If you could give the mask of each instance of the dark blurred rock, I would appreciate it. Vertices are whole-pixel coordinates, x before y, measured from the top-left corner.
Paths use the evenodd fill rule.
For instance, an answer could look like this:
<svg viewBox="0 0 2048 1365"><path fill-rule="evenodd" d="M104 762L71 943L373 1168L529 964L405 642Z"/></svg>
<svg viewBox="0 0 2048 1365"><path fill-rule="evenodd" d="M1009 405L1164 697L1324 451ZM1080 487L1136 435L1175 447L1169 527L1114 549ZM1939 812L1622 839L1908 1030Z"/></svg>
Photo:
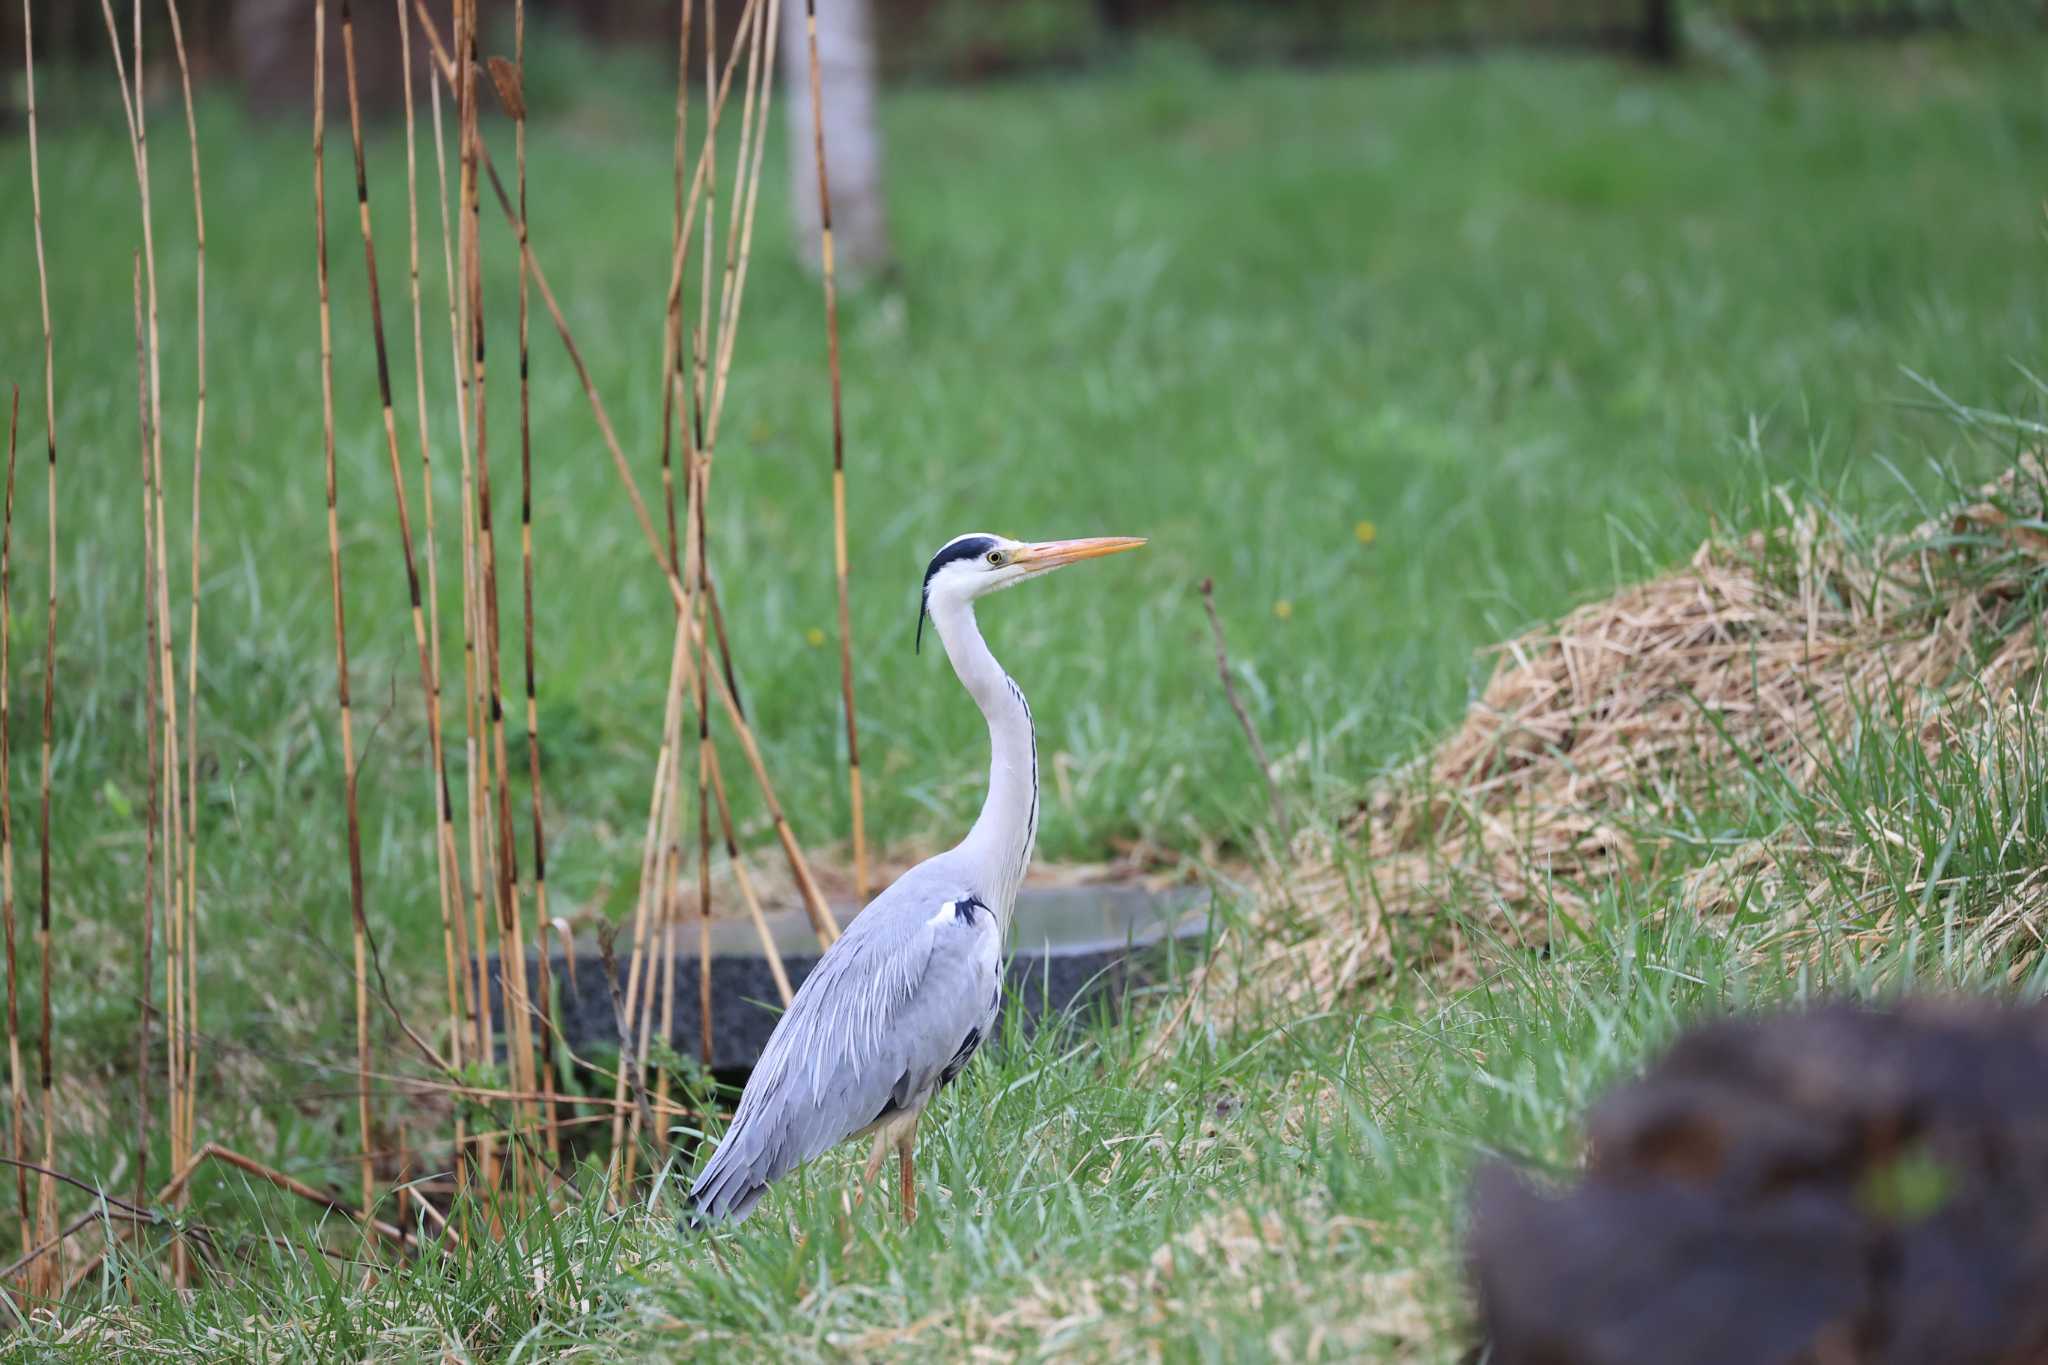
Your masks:
<svg viewBox="0 0 2048 1365"><path fill-rule="evenodd" d="M1600 1365L1656 1361L1671 1365L1855 1365L2048 1361L2048 1008L1923 1000L1887 1012L1836 1005L1801 1014L1714 1023L1686 1034L1644 1078L1614 1091L1590 1115L1587 1175L1575 1189L1544 1194L1500 1164L1481 1171L1474 1184L1471 1260L1494 1365Z"/></svg>

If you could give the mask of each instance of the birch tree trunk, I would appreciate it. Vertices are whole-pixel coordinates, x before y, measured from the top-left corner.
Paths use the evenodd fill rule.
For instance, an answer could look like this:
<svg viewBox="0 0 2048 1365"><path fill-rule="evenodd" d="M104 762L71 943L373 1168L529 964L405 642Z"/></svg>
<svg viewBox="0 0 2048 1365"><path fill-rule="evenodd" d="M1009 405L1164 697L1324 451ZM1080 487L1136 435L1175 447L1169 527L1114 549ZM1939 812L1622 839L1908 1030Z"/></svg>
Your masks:
<svg viewBox="0 0 2048 1365"><path fill-rule="evenodd" d="M877 115L876 59L869 0L811 0L815 4L825 140L836 271L848 277L872 277L891 263L882 180L882 147ZM805 0L783 0L781 75L787 95L793 222L800 257L814 273L821 267L821 224Z"/></svg>

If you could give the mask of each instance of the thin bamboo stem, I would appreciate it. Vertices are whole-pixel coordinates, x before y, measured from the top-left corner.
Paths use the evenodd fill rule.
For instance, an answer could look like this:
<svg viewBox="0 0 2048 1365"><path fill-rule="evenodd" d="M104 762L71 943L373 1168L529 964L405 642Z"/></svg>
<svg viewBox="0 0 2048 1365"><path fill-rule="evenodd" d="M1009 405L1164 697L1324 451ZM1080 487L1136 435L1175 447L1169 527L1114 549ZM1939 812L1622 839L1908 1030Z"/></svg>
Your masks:
<svg viewBox="0 0 2048 1365"><path fill-rule="evenodd" d="M678 799L671 802L671 821L665 843L665 861L661 877L663 901L660 972L659 1036L665 1041L673 1038L675 1023L676 963L680 891L679 887L681 847L682 802ZM658 1070L656 1080L656 1109L667 1103L672 1069L665 1063ZM654 1135L658 1152L667 1151L667 1129L658 1127Z"/></svg>
<svg viewBox="0 0 2048 1365"><path fill-rule="evenodd" d="M469 631L471 545L468 531L472 522L468 479L466 386L460 359L461 316L449 213L449 193L441 109L441 82L429 81L437 179L440 235L446 290L452 384L457 434L457 468L461 492L460 525L463 534L460 542L465 707L466 736L474 736L472 644ZM461 956L461 975L466 1017L484 1047L484 1012L479 1008L482 957L470 954L469 896L458 889L454 927ZM472 739L465 738L465 810L474 808L473 794L469 789L475 766ZM481 886L472 879L473 894L481 895Z"/></svg>
<svg viewBox="0 0 2048 1365"><path fill-rule="evenodd" d="M253 1175L281 1190L350 1219L401 1247L410 1240L400 1226L364 1217L363 1212L283 1172L210 1141L193 1153L148 1203L159 1206L176 1201L181 1205L199 1168L209 1161L217 1161ZM98 1205L65 1229L59 1238L43 1244L16 1262L16 1266L44 1255L82 1227L104 1214ZM66 1294L85 1282L104 1262L108 1251L102 1247L70 1275L65 1287ZM130 1206L102 1197L104 1203L127 1215L135 1224L157 1225L167 1220L147 1207ZM422 1207L439 1219L439 1213L421 1201Z"/></svg>
<svg viewBox="0 0 2048 1365"><path fill-rule="evenodd" d="M703 678L707 671L703 591L706 586L706 492L708 485L708 453L701 441L702 431L693 420L691 440L687 444L690 512L685 559L691 571L681 617L693 629L697 661L694 694L698 723L699 981L700 1055L707 1067L715 1051L710 999L708 833L707 767L713 756ZM736 165L745 167L752 99L761 61L759 6L751 6L747 12L755 42L733 44L733 58L744 45L749 53L743 109L750 115L743 123ZM711 284L712 239L715 233L715 200L707 199L704 268L699 280L700 318L706 317ZM664 976L671 998L669 1023L672 1028L672 996L674 967L674 911L664 917ZM706 131L707 159L706 190L716 190L716 107ZM672 281L671 310L679 328L680 276ZM687 259L687 238L676 242L676 262ZM629 1141L626 1160L630 1163L637 1148ZM698 373L702 374L702 339L700 334ZM684 234L691 230L687 214L681 227ZM707 8L707 22L715 21L715 15ZM673 877L667 885L673 895ZM692 415L701 415L700 404Z"/></svg>
<svg viewBox="0 0 2048 1365"><path fill-rule="evenodd" d="M660 466L666 516L669 557L672 567L679 563L675 481L673 477L672 454L679 388L671 374L679 375L682 364L680 295L672 293L665 311L663 368L661 378L663 406ZM682 0L679 27L673 156L672 260L687 252L683 240L688 101L687 67L692 25L692 0Z"/></svg>
<svg viewBox="0 0 2048 1365"><path fill-rule="evenodd" d="M17 443L20 404L19 387L12 385L4 513L0 513L0 917L4 917L6 964L6 994L11 1124L10 1129L22 1246L26 1247L31 1239L31 1218L26 1169L19 1164L26 1159L26 1105L20 1035L17 959L17 934L14 877L14 834L10 785L11 761L11 555Z"/></svg>
<svg viewBox="0 0 2048 1365"><path fill-rule="evenodd" d="M520 258L518 327L521 479L522 632L531 817L532 821L536 944L538 950L539 1010L542 1019L552 1019L552 981L545 935L548 913L542 758L537 699L534 605L534 567L528 274L524 252ZM515 129L519 210L522 221L527 218L527 112L524 96L525 52L525 0L515 0ZM539 1082L541 1090L550 1097L542 1102L545 1147L551 1164L559 1164L560 1146L553 1066L552 1030L543 1028L540 1034ZM524 942L517 962L523 995L526 988Z"/></svg>
<svg viewBox="0 0 2048 1365"><path fill-rule="evenodd" d="M684 362L680 292L671 297L665 316L662 384L663 402L661 470L671 570L680 566L675 488L671 459L675 433L682 416ZM688 254L681 238L685 223L685 176L688 99L688 58L693 16L691 0L682 0L679 26L673 180L672 257ZM669 863L663 875L665 898L661 955L662 1027L664 1039L674 1036L680 827L679 805L671 834ZM670 1069L664 1065L656 1079L656 1109L667 1102L671 1080ZM699 778L699 821L706 821ZM656 1132L657 1143L665 1148L666 1129ZM684 440L687 477L690 445ZM702 1034L708 1057L708 1030Z"/></svg>
<svg viewBox="0 0 2048 1365"><path fill-rule="evenodd" d="M432 656L399 446L368 193L351 0L341 0L345 69L360 232L362 236L381 414L398 523L412 629L423 700L426 707L435 814L436 858L444 931L444 958L447 948L449 867L457 858L449 806L437 678ZM453 1007L452 962L449 991ZM415 232L414 277L417 281ZM431 486L424 491L431 504Z"/></svg>
<svg viewBox="0 0 2048 1365"><path fill-rule="evenodd" d="M150 1106L148 1086L154 953L155 890L160 790L158 760L158 687L156 670L159 626L153 589L154 529L146 344L142 299L142 263L138 252L131 261L137 382L142 528L142 564L145 637L144 681L147 764L142 891L139 1002L136 1050L137 1099L136 1112L136 1196L139 1203L147 1193ZM171 1125L178 1124L175 1083L169 1097Z"/></svg>
<svg viewBox="0 0 2048 1365"><path fill-rule="evenodd" d="M745 252L741 237L749 218L747 214L750 156L756 142L757 84L764 100L772 84L773 72L761 73L761 53L765 42L772 52L770 33L781 6L771 2L752 7L749 25L747 78L741 106L741 128L736 156L734 192L729 206L724 265L720 289L716 353L706 432L700 448L707 465L704 477L709 480L708 465L716 450L729 356L736 337L740 301L744 289L740 263ZM760 131L765 135L765 110L760 118Z"/></svg>
<svg viewBox="0 0 2048 1365"><path fill-rule="evenodd" d="M666 734L663 749L668 764L660 775L657 796L659 808L656 820L650 822L649 845L644 854L643 879L636 925L644 928L668 908L671 862L667 850L667 833L677 815L680 788L681 712L677 707L675 728ZM637 1016L630 1001L626 1016L634 1021L634 1070L643 1079L647 1072L654 1026L654 1007L658 992L653 967L645 958L652 935L636 933L630 981L639 992ZM637 1108L631 1113L624 1151L626 1185L635 1180L643 1113ZM657 936L665 942L667 935L665 925Z"/></svg>
<svg viewBox="0 0 2048 1365"><path fill-rule="evenodd" d="M752 148L733 210L735 228L728 237L727 286L722 295L717 367L710 394L707 428L699 447L701 464L698 515L702 519L736 337L740 301L745 288L772 89L773 61L768 61L761 80L758 114L750 133L743 103L742 157ZM705 562L707 537L699 534L699 574L718 635L723 671L720 677L722 699L734 714L735 729L750 763L821 943L826 946L838 936L838 926L796 842L770 783L749 726L740 713L729 648L718 609L715 587ZM779 24L780 6L769 5L764 12L757 11L754 47L758 63L760 52L773 53Z"/></svg>
<svg viewBox="0 0 2048 1365"><path fill-rule="evenodd" d="M699 898L698 969L701 1061L708 1070L715 1052L711 949L710 828L707 788L716 757L709 732L709 708L700 630L700 658L695 690L699 746L698 779L698 880ZM691 524L701 539L702 505L698 495L698 475L704 431L704 409L706 404L712 265L715 258L715 156L705 178L706 213L699 281L699 312L691 343L693 377L687 447ZM715 0L706 0L706 42L705 65L707 86L713 76L716 20ZM712 108L707 139L715 142L718 108ZM735 864L743 891L747 890L744 867ZM693 566L701 560L701 554L692 554ZM681 252L687 252L687 242L681 244Z"/></svg>
<svg viewBox="0 0 2048 1365"><path fill-rule="evenodd" d="M487 939L484 928L482 901L487 878L483 861L478 790L478 719L476 671L474 507L469 448L468 376L461 361L461 338L467 334L466 288L461 287L451 240L448 185L440 115L440 83L429 83L433 93L437 172L440 178L442 244L448 294L450 355L457 420L461 539L465 786L465 810L471 875L466 918L458 915L457 930L470 945L464 977L470 995L479 1060L493 1056L492 1027L488 1006ZM489 1150L482 1152L488 1169Z"/></svg>
<svg viewBox="0 0 2048 1365"><path fill-rule="evenodd" d="M704 268L699 294L708 311L710 268L715 225L717 141L721 114L730 93L739 57L747 45L736 41L730 46L722 76L715 73L716 24L714 0L706 0L706 82L710 93L706 129L671 259L667 307L679 309L688 243L694 235L694 224L701 204L706 226ZM747 0L740 23L744 26L762 0ZM698 355L700 388L703 362L700 332ZM708 329L708 314L706 310L702 326Z"/></svg>
<svg viewBox="0 0 2048 1365"><path fill-rule="evenodd" d="M695 495L695 461L703 442L711 294L710 283L715 255L717 186L715 149L720 115L730 83L730 61L725 81L716 80L717 15L716 0L705 0L705 45L704 68L707 91L716 89L717 95L707 108L706 153L699 157L698 176L704 207L704 229L699 278L698 316L690 341L692 373L687 475L692 500ZM671 269L671 306L679 306L682 277L688 246L686 223L684 240L678 241ZM744 25L749 10L743 8L740 24ZM736 57L740 43L730 44Z"/></svg>
<svg viewBox="0 0 2048 1365"><path fill-rule="evenodd" d="M49 842L55 667L59 598L56 435L52 331L40 190L37 106L35 91L32 18L29 0L22 0L30 172L44 354L43 358L48 476L48 590L41 734L41 769L39 827L39 917L37 935L41 978L40 1023L38 1047L45 1166L54 1166L55 1131L51 993L51 853ZM36 1227L44 1241L57 1227L55 1181L47 1174L39 1181Z"/></svg>
<svg viewBox="0 0 2048 1365"><path fill-rule="evenodd" d="M176 0L165 0L180 76L192 173L196 256L195 321L196 408L194 417L190 561L190 594L187 650L184 810L185 885L182 901L189 952L186 987L188 1035L197 1040L199 998L196 981L198 814L197 686L200 632L203 458L207 402L206 283L205 216L196 114L180 13ZM190 1150L196 1127L196 1046L188 1049L182 1147Z"/></svg>
<svg viewBox="0 0 2048 1365"><path fill-rule="evenodd" d="M451 1060L458 1069L463 1065L465 1024L462 1003L468 992L458 983L467 979L467 935L463 931L461 874L447 767L442 688L439 601L431 447L427 401L426 364L423 337L415 115L410 42L412 23L405 0L394 0L399 30L406 133L409 283L427 585L429 734L431 747L429 785L437 827L436 860L438 906L441 915ZM460 1156L467 1149L465 1116L458 1107L454 1116L457 1171L466 1177L468 1168ZM429 86L435 100L437 130L439 85Z"/></svg>
<svg viewBox="0 0 2048 1365"><path fill-rule="evenodd" d="M716 755L710 739L708 697L703 681L704 668L700 659L695 694L698 728L697 798L698 828L698 992L700 1060L707 1071L711 1067L715 1050L711 939L712 906L710 880L711 827L710 823L709 774ZM735 860L734 864L742 889L746 888L744 867Z"/></svg>
<svg viewBox="0 0 2048 1365"><path fill-rule="evenodd" d="M367 1201L353 1208L344 1201L240 1153L213 1143L208 1143L199 1155L226 1164L264 1181L289 1194L349 1218L396 1245L403 1245L407 1239L402 1229L369 1215L373 1205Z"/></svg>
<svg viewBox="0 0 2048 1365"><path fill-rule="evenodd" d="M531 243L524 220L519 217L492 164L487 149L478 146L478 158L508 221L513 225L537 289L581 383L616 473L625 487L644 539L668 582L672 598L680 612L687 604L685 589L671 566L634 480L609 415L591 377ZM718 696L731 721L821 942L828 943L838 935L834 917L791 830L730 681L717 674ZM435 53L444 79L453 84L461 77L421 0L415 0L416 13ZM712 416L716 420L724 375L714 390ZM746 255L742 253L737 272L738 287L744 287ZM702 632L694 620L687 622L693 636ZM759 157L755 157L752 172L758 184ZM729 372L730 350L726 349L725 371Z"/></svg>
<svg viewBox="0 0 2048 1365"><path fill-rule="evenodd" d="M160 873L166 925L167 1025L167 1071L172 1075L168 1100L173 1161L183 1155L191 1062L187 1055L192 1033L185 1019L191 1004L193 972L187 920L182 904L184 888L175 664L170 611L165 478L162 458L160 352L151 186L144 98L141 0L132 5L133 89L111 1L101 0L127 127L138 194L142 242L141 263L147 291L145 424L150 468L145 481L151 562L145 566L144 585L153 615L154 679L162 720L162 741L151 764L161 795L152 816L160 826L163 854ZM174 1279L182 1285L186 1268L182 1245L174 1253Z"/></svg>
<svg viewBox="0 0 2048 1365"><path fill-rule="evenodd" d="M326 505L332 615L336 654L337 697L343 761L354 956L361 1206L367 1213L374 1205L369 1069L368 986L363 874L341 564L335 453L332 323L328 278L324 179L326 0L315 0L315 57L313 139L314 187Z"/></svg>
<svg viewBox="0 0 2048 1365"><path fill-rule="evenodd" d="M633 946L620 1026L626 1029L636 1013L647 929L650 885L658 870L650 864L648 850L656 847L674 769L671 739L678 729L690 638L679 613L664 704L662 742L657 753L641 866L641 879L633 920ZM612 1131L611 1189L615 1200L622 1199L628 1178L626 1116L622 1109L615 1109ZM625 1099L629 1069L627 1058L623 1053L614 1088L614 1103ZM628 1048L628 1041L622 1038L622 1048Z"/></svg>
<svg viewBox="0 0 2048 1365"><path fill-rule="evenodd" d="M448 196L439 122L439 83L431 83L435 92L437 166L442 167L443 244L449 292L451 357L457 402L462 530L462 617L464 680L466 825L471 875L468 920L473 966L472 995L476 1024L478 1061L488 1064L495 1056L495 1028L490 1011L489 942L484 906L486 887L495 883L485 831L487 777L478 652L482 636L470 401L474 377L462 360L464 340L470 336L470 231L475 218L469 211L473 163L469 135L469 84L450 75L449 84L456 103L458 172L455 202L457 248L451 254L447 213ZM484 1136L477 1144L483 1184L493 1188L497 1180L496 1141ZM454 0L454 30L458 41L465 39L467 22L462 0ZM431 23L421 9L420 20L431 32Z"/></svg>
<svg viewBox="0 0 2048 1365"><path fill-rule="evenodd" d="M737 843L734 824L716 752L713 748L706 753L706 764L721 823L725 849L743 902L755 927L782 1003L787 1007L793 996L793 988ZM708 962L708 929L704 955L699 963Z"/></svg>
<svg viewBox="0 0 2048 1365"><path fill-rule="evenodd" d="M862 778L857 731L850 619L845 456L837 298L831 207L823 113L822 80L817 37L816 0L805 0L811 107L821 225L821 268L826 326L832 427L832 492L834 527L834 555L843 706L847 745L851 827L857 900L865 903L870 888L865 830Z"/></svg>
<svg viewBox="0 0 2048 1365"><path fill-rule="evenodd" d="M530 1002L524 968L523 935L509 784L509 768L502 686L501 641L495 525L485 401L487 379L477 167L483 154L475 76L477 61L477 12L474 0L464 6L466 24L463 133L468 165L464 218L467 228L467 268L472 346L472 460L475 472L480 603L483 651L481 680L487 690L489 788L496 819L495 889L499 943L499 978L513 1075L523 1089L536 1089ZM513 1149L514 1184L526 1192L531 1176L522 1148Z"/></svg>

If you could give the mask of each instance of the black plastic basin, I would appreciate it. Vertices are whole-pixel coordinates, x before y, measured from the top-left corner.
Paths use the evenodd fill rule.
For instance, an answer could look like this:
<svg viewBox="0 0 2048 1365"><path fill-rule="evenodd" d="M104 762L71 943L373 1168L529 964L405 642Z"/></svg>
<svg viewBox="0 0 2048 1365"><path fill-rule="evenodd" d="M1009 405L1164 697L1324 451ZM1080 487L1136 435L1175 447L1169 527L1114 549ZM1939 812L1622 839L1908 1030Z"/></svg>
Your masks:
<svg viewBox="0 0 2048 1365"><path fill-rule="evenodd" d="M1020 893L1007 965L1005 1015L1021 1010L1028 1029L1049 1013L1119 1003L1126 989L1149 978L1169 940L1196 949L1207 930L1208 892L1195 886L1154 892L1130 885L1029 888ZM756 1062L780 1014L780 1003L756 928L745 918L720 918L712 922L713 1042L711 1068L722 1073L745 1073ZM602 959L594 944L578 944L573 973L559 947L551 955L560 1021L569 1043L577 1049L617 1046L620 1036ZM693 920L678 927L674 1016L667 1029L669 1044L679 1056L700 1057L698 926ZM817 941L803 912L786 910L766 917L793 986L799 985L818 961ZM618 970L624 975L628 945L617 944ZM529 974L537 983L538 953L528 953ZM493 1008L501 1023L493 961ZM844 926L852 908L835 907Z"/></svg>

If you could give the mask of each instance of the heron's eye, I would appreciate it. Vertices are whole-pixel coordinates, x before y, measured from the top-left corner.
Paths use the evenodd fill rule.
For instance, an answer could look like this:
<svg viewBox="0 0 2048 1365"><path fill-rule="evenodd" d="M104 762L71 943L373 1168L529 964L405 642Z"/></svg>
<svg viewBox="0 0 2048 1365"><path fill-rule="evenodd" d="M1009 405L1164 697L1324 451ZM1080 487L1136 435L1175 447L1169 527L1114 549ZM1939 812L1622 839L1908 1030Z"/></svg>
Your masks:
<svg viewBox="0 0 2048 1365"><path fill-rule="evenodd" d="M990 566L1001 566L1005 561L1005 555L999 548L988 552L985 559Z"/></svg>

